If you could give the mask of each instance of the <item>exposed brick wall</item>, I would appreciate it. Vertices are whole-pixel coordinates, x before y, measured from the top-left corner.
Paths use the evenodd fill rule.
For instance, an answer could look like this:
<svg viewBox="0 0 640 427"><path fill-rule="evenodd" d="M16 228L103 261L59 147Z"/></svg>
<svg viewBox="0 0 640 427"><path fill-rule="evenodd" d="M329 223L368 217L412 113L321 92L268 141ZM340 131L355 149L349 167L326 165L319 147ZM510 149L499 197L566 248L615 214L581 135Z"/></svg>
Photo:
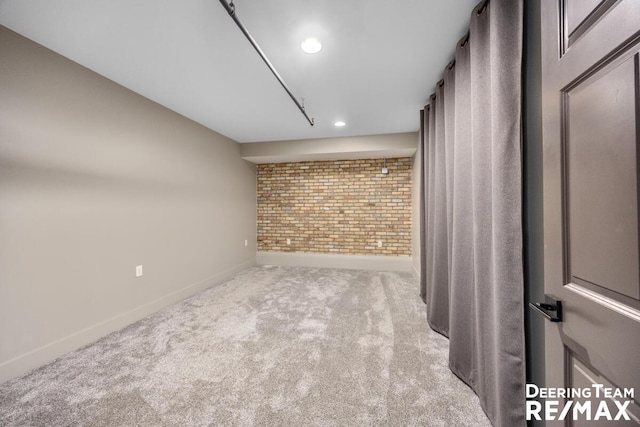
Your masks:
<svg viewBox="0 0 640 427"><path fill-rule="evenodd" d="M379 159L263 164L257 166L257 230L259 251L402 256L411 256L411 200L412 175L410 158L387 159L388 175L381 174L383 160ZM382 247L378 247L378 241L382 241ZM292 243L287 246L287 237Z"/></svg>

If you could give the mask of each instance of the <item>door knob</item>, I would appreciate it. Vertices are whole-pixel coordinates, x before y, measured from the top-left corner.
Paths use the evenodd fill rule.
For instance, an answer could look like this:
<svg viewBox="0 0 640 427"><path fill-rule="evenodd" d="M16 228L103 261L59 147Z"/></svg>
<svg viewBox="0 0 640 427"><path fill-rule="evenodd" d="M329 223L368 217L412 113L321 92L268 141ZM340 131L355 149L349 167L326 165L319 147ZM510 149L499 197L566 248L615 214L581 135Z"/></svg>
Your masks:
<svg viewBox="0 0 640 427"><path fill-rule="evenodd" d="M529 303L530 308L539 313L552 322L562 322L562 301L550 295L545 295L545 302Z"/></svg>

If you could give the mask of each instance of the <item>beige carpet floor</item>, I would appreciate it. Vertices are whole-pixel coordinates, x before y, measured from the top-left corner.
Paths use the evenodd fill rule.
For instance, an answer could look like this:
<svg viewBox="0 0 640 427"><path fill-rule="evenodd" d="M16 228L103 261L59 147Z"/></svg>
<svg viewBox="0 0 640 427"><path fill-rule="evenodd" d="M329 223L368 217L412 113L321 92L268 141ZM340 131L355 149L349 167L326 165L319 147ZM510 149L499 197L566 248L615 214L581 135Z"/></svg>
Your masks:
<svg viewBox="0 0 640 427"><path fill-rule="evenodd" d="M258 266L245 271L227 282L174 305L15 380L0 385L0 426L191 426L224 425L253 426L490 426L473 392L450 372L447 365L448 340L427 328L424 305L418 297L418 284L411 274L324 269Z"/></svg>

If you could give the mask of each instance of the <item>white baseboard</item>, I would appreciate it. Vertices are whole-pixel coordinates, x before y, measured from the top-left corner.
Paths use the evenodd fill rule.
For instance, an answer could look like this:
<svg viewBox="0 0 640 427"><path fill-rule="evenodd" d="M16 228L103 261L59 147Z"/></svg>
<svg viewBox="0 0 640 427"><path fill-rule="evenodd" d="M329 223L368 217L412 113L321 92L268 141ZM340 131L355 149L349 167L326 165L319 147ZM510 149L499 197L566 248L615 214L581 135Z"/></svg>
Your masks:
<svg viewBox="0 0 640 427"><path fill-rule="evenodd" d="M412 263L412 271L415 278L419 281L420 279L420 272L418 268L416 268L416 265Z"/></svg>
<svg viewBox="0 0 640 427"><path fill-rule="evenodd" d="M408 256L382 256L348 255L318 254L304 253L264 252L257 252L256 259L258 265L275 265L305 267L326 268L352 269L382 271L396 271L411 272L413 268L412 258Z"/></svg>
<svg viewBox="0 0 640 427"><path fill-rule="evenodd" d="M159 298L126 312L117 315L28 352L7 361L0 363L0 383L4 382L22 375L36 368L46 364L67 353L91 343L108 334L123 328L165 307L189 297L205 289L223 282L243 270L255 265L255 261L251 259L231 268Z"/></svg>

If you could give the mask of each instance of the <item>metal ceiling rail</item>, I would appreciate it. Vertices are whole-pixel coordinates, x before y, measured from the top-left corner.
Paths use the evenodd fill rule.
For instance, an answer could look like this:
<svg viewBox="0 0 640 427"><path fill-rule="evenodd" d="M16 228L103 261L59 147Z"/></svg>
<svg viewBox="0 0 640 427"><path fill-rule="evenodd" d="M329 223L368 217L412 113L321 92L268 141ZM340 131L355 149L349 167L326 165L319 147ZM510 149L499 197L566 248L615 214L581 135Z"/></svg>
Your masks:
<svg viewBox="0 0 640 427"><path fill-rule="evenodd" d="M304 107L297 99L288 87L282 78L266 56L255 40L240 21L235 12L235 5L233 4L233 0L229 3L225 0L219 0L220 2L236 24L257 52L281 85L290 97L307 120L312 127L314 124L314 119L309 117L306 112Z"/></svg>

